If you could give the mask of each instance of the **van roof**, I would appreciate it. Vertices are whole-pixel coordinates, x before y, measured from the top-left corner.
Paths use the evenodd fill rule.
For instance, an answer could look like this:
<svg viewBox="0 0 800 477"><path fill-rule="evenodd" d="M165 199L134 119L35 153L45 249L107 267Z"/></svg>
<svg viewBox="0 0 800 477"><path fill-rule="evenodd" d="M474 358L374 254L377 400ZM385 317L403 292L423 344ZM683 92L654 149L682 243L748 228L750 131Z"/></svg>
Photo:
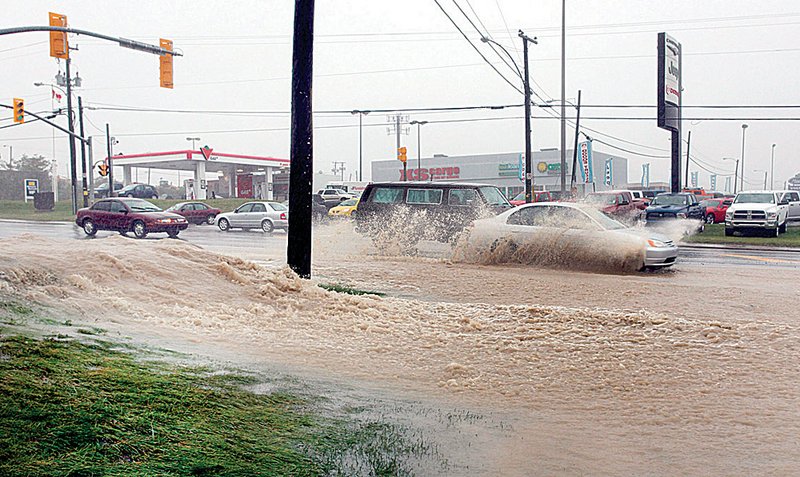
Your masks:
<svg viewBox="0 0 800 477"><path fill-rule="evenodd" d="M456 188L489 187L497 187L491 184L460 182L448 182L426 181L396 181L392 182L376 182L369 184L372 186L389 186L406 187L427 188L441 188L445 187Z"/></svg>

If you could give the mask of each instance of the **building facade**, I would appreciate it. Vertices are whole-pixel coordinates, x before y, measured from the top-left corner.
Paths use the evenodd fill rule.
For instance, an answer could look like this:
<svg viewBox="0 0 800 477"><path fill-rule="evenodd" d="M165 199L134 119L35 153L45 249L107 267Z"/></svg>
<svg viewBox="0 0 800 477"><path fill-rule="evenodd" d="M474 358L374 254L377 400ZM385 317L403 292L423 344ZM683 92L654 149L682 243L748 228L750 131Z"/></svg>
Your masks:
<svg viewBox="0 0 800 477"><path fill-rule="evenodd" d="M524 190L523 174L519 174L521 166L524 172L524 153L502 153L477 155L455 156L436 155L431 158L422 158L418 167L417 159L409 159L407 163L407 180L477 182L498 186L510 199ZM628 162L626 158L594 151L592 155L593 183L584 183L581 172L576 173L576 185L579 192L589 192L593 190L608 190L625 187L628 182ZM560 151L554 148L534 151L532 161L534 190L560 191ZM403 180L403 164L397 160L372 161L372 182L399 181ZM567 189L570 187L573 151L567 150ZM606 183L606 165L608 160L611 167L610 184Z"/></svg>

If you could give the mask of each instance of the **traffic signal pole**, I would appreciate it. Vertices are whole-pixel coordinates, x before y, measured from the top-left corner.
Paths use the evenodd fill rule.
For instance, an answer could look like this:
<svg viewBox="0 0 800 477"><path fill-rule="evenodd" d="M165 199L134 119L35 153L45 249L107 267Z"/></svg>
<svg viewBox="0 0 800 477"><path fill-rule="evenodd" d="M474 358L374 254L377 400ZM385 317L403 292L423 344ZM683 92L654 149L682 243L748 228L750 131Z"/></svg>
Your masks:
<svg viewBox="0 0 800 477"><path fill-rule="evenodd" d="M74 216L77 212L78 207L77 186L77 172L76 149L74 138L74 121L72 104L71 83L71 68L70 70L71 59L66 59L66 83L67 107L68 129L70 133L69 141L70 155L70 171L72 198L72 212Z"/></svg>
<svg viewBox="0 0 800 477"><path fill-rule="evenodd" d="M311 278L313 150L312 84L313 52L314 0L295 0L293 47L291 131L289 193L289 211L290 219L288 232L287 265L302 278Z"/></svg>
<svg viewBox="0 0 800 477"><path fill-rule="evenodd" d="M114 192L113 183L114 185L113 177L112 154L112 146L110 132L109 124L107 122L106 127L107 149L108 182L109 186L108 193L108 197L114 197Z"/></svg>
<svg viewBox="0 0 800 477"><path fill-rule="evenodd" d="M86 143L82 141L81 146L82 174L82 185L83 207L88 207L89 205L88 187L87 180L87 168ZM82 99L79 95L78 100L79 122L80 137L84 137L84 127L83 114Z"/></svg>

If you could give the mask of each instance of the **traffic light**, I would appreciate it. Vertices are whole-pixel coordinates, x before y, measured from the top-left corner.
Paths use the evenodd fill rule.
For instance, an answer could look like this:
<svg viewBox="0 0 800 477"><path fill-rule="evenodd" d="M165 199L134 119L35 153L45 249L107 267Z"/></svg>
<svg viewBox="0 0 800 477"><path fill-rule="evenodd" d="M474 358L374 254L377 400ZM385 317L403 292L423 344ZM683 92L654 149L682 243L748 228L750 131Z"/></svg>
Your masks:
<svg viewBox="0 0 800 477"><path fill-rule="evenodd" d="M24 123L24 100L19 98L13 98L13 121L16 123Z"/></svg>
<svg viewBox="0 0 800 477"><path fill-rule="evenodd" d="M405 147L402 147L398 148L398 160L399 160L404 163L407 161L407 148Z"/></svg>
<svg viewBox="0 0 800 477"><path fill-rule="evenodd" d="M69 59L69 51L67 33L59 31L50 31L50 56L61 59ZM49 12L49 25L57 27L67 27L67 18L65 15Z"/></svg>
<svg viewBox="0 0 800 477"><path fill-rule="evenodd" d="M108 172L109 166L105 163L101 163L98 167L100 176L105 177L107 176L109 171Z"/></svg>
<svg viewBox="0 0 800 477"><path fill-rule="evenodd" d="M160 87L172 89L173 87L173 55L169 54L164 54L160 56ZM170 40L160 39L160 47L167 50L172 51L173 47L173 42Z"/></svg>

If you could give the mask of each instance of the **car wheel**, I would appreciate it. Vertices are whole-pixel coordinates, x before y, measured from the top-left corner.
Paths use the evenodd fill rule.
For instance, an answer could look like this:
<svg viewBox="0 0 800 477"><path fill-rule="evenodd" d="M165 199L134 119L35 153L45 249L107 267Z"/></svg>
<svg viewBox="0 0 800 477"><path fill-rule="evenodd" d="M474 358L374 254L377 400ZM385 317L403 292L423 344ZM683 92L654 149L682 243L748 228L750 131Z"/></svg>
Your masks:
<svg viewBox="0 0 800 477"><path fill-rule="evenodd" d="M128 193L127 195L126 193L126 197L131 198L135 197L134 196L132 193Z"/></svg>
<svg viewBox="0 0 800 477"><path fill-rule="evenodd" d="M780 233L786 233L787 229L787 221L783 221L785 222L779 227L780 229Z"/></svg>
<svg viewBox="0 0 800 477"><path fill-rule="evenodd" d="M218 221L218 226L221 231L226 231L226 232L230 230L230 225L228 220L224 218L223 218Z"/></svg>
<svg viewBox="0 0 800 477"><path fill-rule="evenodd" d="M136 239L144 239L147 235L146 227L143 221L137 220L132 225L132 230Z"/></svg>
<svg viewBox="0 0 800 477"><path fill-rule="evenodd" d="M214 214L211 214L207 216L205 222L209 225L213 225L215 221L216 217Z"/></svg>
<svg viewBox="0 0 800 477"><path fill-rule="evenodd" d="M735 229L726 227L725 230L725 236L728 237L733 236L734 234L734 230Z"/></svg>
<svg viewBox="0 0 800 477"><path fill-rule="evenodd" d="M179 230L177 229L171 229L167 231L167 233L169 238L177 238L179 234Z"/></svg>
<svg viewBox="0 0 800 477"><path fill-rule="evenodd" d="M158 196L157 195L153 195L149 198L154 200L158 198Z"/></svg>
<svg viewBox="0 0 800 477"><path fill-rule="evenodd" d="M706 223L709 224L714 224L715 222L715 217L713 213L709 213L706 217Z"/></svg>
<svg viewBox="0 0 800 477"><path fill-rule="evenodd" d="M84 231L87 236L94 236L97 232L97 230L93 220L87 218L88 219L83 220L82 227Z"/></svg>
<svg viewBox="0 0 800 477"><path fill-rule="evenodd" d="M266 233L272 233L274 229L274 227L273 223L269 220L266 220L262 221L261 226L262 230Z"/></svg>

